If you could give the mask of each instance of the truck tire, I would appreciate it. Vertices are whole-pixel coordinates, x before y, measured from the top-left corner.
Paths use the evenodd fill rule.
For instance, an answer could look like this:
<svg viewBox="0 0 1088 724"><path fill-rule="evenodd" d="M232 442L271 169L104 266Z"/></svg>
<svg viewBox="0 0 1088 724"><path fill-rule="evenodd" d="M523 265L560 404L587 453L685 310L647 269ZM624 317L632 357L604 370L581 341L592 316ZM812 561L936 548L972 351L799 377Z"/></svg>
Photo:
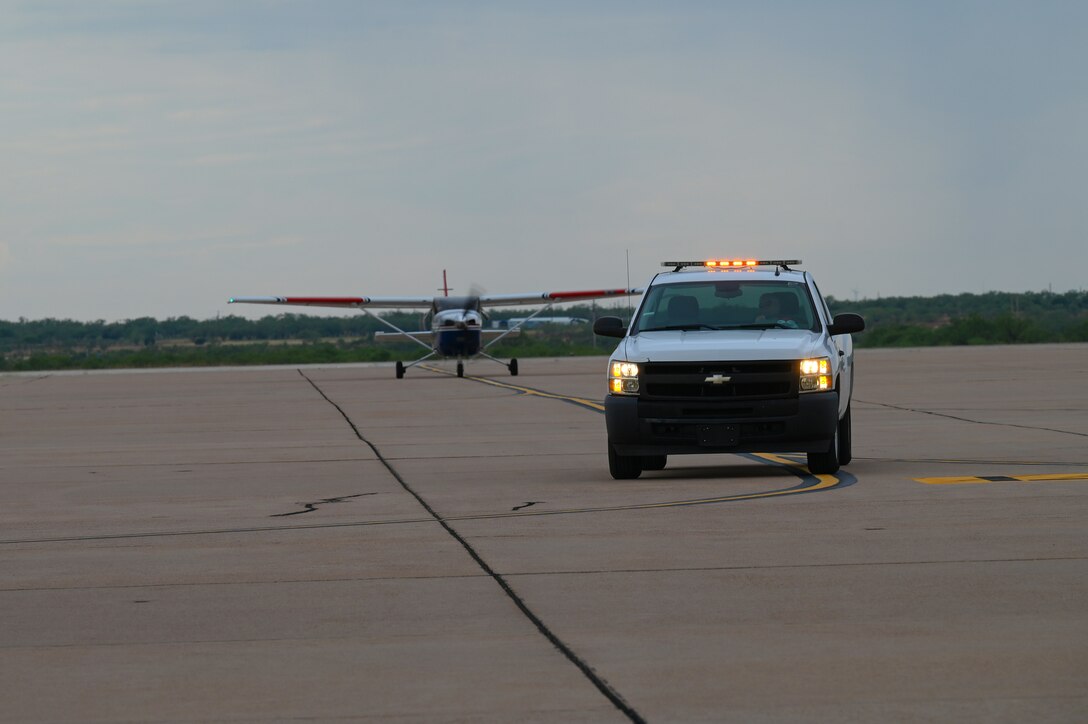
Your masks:
<svg viewBox="0 0 1088 724"><path fill-rule="evenodd" d="M650 456L643 456L642 459L641 466L644 471L650 471L663 470L667 464L667 455L652 455Z"/></svg>
<svg viewBox="0 0 1088 724"><path fill-rule="evenodd" d="M839 464L843 466L848 464L852 461L851 416L851 411L849 405L842 419L840 420L838 430L838 458Z"/></svg>
<svg viewBox="0 0 1088 724"><path fill-rule="evenodd" d="M812 474L833 474L838 471L840 467L839 454L839 427L836 425L836 431L834 436L830 443L827 451L822 453L807 453L808 468Z"/></svg>
<svg viewBox="0 0 1088 724"><path fill-rule="evenodd" d="M615 450L613 444L608 444L608 453L609 471L613 478L618 480L629 479L636 479L641 475L642 469L642 458L635 456L627 456L619 455Z"/></svg>

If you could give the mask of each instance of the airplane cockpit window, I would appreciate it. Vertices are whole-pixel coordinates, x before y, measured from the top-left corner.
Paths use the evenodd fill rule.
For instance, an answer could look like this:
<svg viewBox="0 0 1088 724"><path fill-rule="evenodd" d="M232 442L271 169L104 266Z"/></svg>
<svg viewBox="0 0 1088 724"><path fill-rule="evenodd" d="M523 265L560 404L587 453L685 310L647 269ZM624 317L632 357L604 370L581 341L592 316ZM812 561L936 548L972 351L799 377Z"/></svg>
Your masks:
<svg viewBox="0 0 1088 724"><path fill-rule="evenodd" d="M806 284L800 282L728 279L667 284L652 287L641 308L635 327L636 332L671 330L690 330L767 329L771 328L820 330L819 320Z"/></svg>

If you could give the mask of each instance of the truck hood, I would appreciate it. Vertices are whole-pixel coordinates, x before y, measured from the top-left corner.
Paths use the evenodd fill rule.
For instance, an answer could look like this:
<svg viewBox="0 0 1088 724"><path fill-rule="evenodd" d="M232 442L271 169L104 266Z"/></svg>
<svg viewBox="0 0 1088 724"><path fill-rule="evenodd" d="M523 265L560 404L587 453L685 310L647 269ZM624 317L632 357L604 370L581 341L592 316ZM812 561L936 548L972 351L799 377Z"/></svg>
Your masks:
<svg viewBox="0 0 1088 724"><path fill-rule="evenodd" d="M801 359L829 354L820 344L821 336L807 330L770 329L766 330L707 330L646 332L625 338L616 353L633 362L643 362L751 360Z"/></svg>

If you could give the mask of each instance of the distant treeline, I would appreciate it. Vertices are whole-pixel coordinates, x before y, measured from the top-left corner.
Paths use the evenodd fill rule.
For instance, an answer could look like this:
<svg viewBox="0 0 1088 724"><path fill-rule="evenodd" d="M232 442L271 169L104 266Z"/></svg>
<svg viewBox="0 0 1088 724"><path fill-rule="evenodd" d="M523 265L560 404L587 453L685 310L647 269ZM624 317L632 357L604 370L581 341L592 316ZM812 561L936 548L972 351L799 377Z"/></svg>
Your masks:
<svg viewBox="0 0 1088 724"><path fill-rule="evenodd" d="M856 345L863 347L887 347L1078 342L1088 342L1088 291L1071 291L1063 293L1041 292L940 295L933 297L890 297L879 299L866 299L853 302L829 297L828 302L833 314L848 311L860 314L866 319L867 331L855 336Z"/></svg>
<svg viewBox="0 0 1088 724"><path fill-rule="evenodd" d="M319 363L411 359L421 348L410 342L399 345L374 344L373 332L389 329L371 316L319 317L295 314L281 314L254 320L233 316L204 320L182 317L159 320L147 317L115 322L83 322L56 319L0 321L0 370L22 370L86 368ZM877 347L1060 342L1088 342L1088 292L1073 291L1059 294L1048 292L965 294L930 297L895 297L850 301L828 298L832 313L855 312L866 318L867 331L854 336L858 347ZM593 338L589 324L569 326L544 326L505 340L496 349L500 355L522 357L603 354L611 350L611 342ZM563 315L588 319L606 314L626 315L627 311L584 305L563 308ZM382 316L403 329L422 329L420 314L395 312ZM524 309L492 312L495 321L525 315Z"/></svg>

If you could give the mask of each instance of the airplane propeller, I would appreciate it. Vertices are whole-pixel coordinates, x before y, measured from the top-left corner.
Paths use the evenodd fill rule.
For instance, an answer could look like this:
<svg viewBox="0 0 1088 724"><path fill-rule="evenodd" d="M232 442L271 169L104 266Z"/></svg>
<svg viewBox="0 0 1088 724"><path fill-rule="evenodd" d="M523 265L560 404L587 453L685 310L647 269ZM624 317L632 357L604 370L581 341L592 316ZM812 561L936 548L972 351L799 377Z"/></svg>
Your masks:
<svg viewBox="0 0 1088 724"><path fill-rule="evenodd" d="M464 331L468 328L467 316L469 311L480 311L479 297L487 291L483 289L478 285L474 283L470 285L468 296L464 297L464 303L461 309L461 318L456 324L457 329Z"/></svg>

